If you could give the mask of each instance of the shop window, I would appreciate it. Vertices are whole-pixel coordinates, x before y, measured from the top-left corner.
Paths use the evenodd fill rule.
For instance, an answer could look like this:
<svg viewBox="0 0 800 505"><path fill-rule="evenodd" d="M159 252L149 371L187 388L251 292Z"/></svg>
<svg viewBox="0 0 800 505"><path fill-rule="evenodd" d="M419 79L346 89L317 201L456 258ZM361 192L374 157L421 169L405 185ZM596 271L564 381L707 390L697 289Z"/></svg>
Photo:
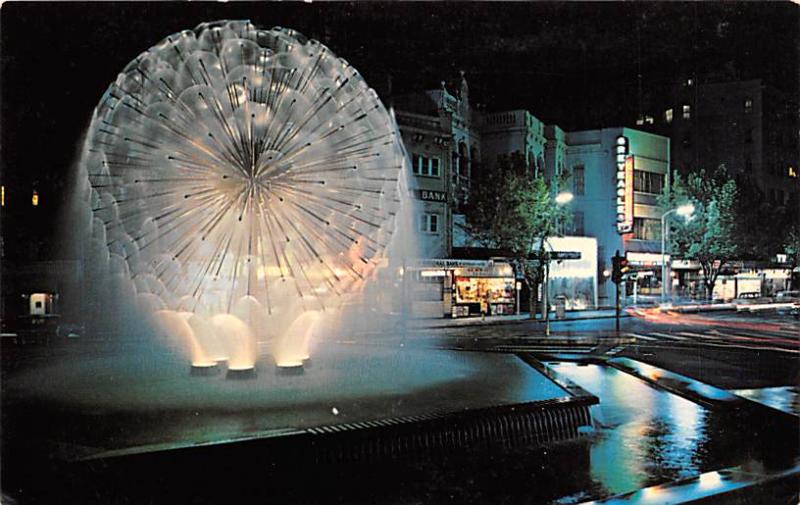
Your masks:
<svg viewBox="0 0 800 505"><path fill-rule="evenodd" d="M691 106L687 104L683 104L685 105L682 105L682 118L686 120L692 119L691 118Z"/></svg>
<svg viewBox="0 0 800 505"><path fill-rule="evenodd" d="M513 276L493 277L475 277L455 276L454 281L455 301L457 305L454 309L454 316L463 316L480 313L482 307L488 304L485 308L491 314L513 314L515 309L515 280Z"/></svg>
<svg viewBox="0 0 800 505"><path fill-rule="evenodd" d="M574 195L579 196L583 196L585 193L585 169L583 165L579 165L574 167L573 168L573 191Z"/></svg>
<svg viewBox="0 0 800 505"><path fill-rule="evenodd" d="M638 170L634 170L634 191L653 194L662 194L664 183L664 175L655 173Z"/></svg>
<svg viewBox="0 0 800 505"><path fill-rule="evenodd" d="M635 239L655 241L660 240L661 237L660 220L658 219L640 218L634 218L633 234Z"/></svg>
<svg viewBox="0 0 800 505"><path fill-rule="evenodd" d="M420 230L425 233L438 234L439 232L439 218L438 214L425 213L420 216Z"/></svg>

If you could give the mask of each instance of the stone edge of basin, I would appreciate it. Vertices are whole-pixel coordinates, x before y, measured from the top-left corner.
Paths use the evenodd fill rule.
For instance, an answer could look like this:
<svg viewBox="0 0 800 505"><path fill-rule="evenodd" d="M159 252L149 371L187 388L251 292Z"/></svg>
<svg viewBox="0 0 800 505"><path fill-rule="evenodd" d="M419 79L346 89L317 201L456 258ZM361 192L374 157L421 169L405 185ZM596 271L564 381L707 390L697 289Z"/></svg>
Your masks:
<svg viewBox="0 0 800 505"><path fill-rule="evenodd" d="M517 356L526 363L533 368L544 375L563 389L573 397L586 399L589 405L595 405L600 403L599 398L584 389L565 376L535 357L530 353L518 353Z"/></svg>
<svg viewBox="0 0 800 505"><path fill-rule="evenodd" d="M615 357L605 360L605 364L632 375L644 381L663 389L708 407L725 409L738 406L746 406L762 408L774 413L792 418L796 421L800 421L799 417L740 396L723 389L665 369L626 357Z"/></svg>
<svg viewBox="0 0 800 505"><path fill-rule="evenodd" d="M698 476L648 487L599 500L584 502L580 505L618 505L678 503L728 503L732 499L737 499L736 503L752 503L747 497L747 493L759 493L751 498L762 498L767 495L796 493L800 479L800 465L770 473L761 473L750 471L742 467L736 467L703 473Z"/></svg>
<svg viewBox="0 0 800 505"><path fill-rule="evenodd" d="M254 433L244 436L208 442L180 442L139 446L84 455L67 459L73 462L107 461L118 458L148 456L197 450L212 450L246 446L251 447L268 443L283 443L292 440L317 446L324 439L358 434L368 437L381 436L384 432L396 437L396 430L411 431L433 427L438 430L449 424L457 428L481 419L492 419L503 425L502 430L511 429L504 424L513 425L513 429L522 428L521 422L514 424L510 419L528 414L547 417L544 421L558 425L557 429L565 429L572 424L579 435L580 427L590 424L588 407L598 402L597 398L587 393L586 395L569 395L543 400L493 405L456 411L434 411L422 414L297 429L289 428ZM559 410L565 412L563 420L566 424L556 422ZM565 438L560 435L549 442Z"/></svg>

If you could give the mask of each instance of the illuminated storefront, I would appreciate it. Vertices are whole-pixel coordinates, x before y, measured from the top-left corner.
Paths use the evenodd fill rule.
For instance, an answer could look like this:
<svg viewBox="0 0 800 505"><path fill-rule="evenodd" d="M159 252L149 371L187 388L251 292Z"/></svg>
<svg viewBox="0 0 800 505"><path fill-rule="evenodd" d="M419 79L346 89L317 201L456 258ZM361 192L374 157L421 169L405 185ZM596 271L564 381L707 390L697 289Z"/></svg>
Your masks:
<svg viewBox="0 0 800 505"><path fill-rule="evenodd" d="M514 271L510 264L503 262L488 263L480 267L473 267L457 268L452 271L452 283L453 301L451 311L452 317L464 317L472 315L480 315L482 310L492 315L507 315L516 313L516 295Z"/></svg>
<svg viewBox="0 0 800 505"><path fill-rule="evenodd" d="M556 297L564 297L566 310L576 310L593 309L598 306L598 284L597 239L590 237L553 237L547 240L553 251L568 251L580 253L579 259L561 260L552 260L550 265L549 284L549 301L551 308L555 306Z"/></svg>
<svg viewBox="0 0 800 505"><path fill-rule="evenodd" d="M411 300L412 314L416 317L464 317L480 315L484 311L492 315L508 315L517 313L517 298L516 281L513 267L507 261L497 260L430 259L420 261L412 268L415 281Z"/></svg>

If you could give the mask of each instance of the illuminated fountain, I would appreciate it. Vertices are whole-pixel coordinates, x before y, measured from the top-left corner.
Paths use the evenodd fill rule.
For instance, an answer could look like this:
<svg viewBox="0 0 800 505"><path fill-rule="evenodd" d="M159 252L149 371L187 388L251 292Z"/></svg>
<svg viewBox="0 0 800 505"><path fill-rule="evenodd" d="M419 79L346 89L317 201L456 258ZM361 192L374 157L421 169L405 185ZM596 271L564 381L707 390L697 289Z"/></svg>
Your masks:
<svg viewBox="0 0 800 505"><path fill-rule="evenodd" d="M376 268L390 264L392 238L400 224L403 152L393 119L356 70L318 42L283 27L264 31L245 21L219 21L171 35L131 61L108 88L94 112L79 166L80 212L91 229L85 251L92 298L129 300L112 314L102 314L120 325L140 327L144 320L167 348L184 351L196 374L208 375L226 361L229 376L252 376L258 354L270 354L278 367L299 368L309 357L311 339L349 298L357 296L365 282L378 276Z"/></svg>

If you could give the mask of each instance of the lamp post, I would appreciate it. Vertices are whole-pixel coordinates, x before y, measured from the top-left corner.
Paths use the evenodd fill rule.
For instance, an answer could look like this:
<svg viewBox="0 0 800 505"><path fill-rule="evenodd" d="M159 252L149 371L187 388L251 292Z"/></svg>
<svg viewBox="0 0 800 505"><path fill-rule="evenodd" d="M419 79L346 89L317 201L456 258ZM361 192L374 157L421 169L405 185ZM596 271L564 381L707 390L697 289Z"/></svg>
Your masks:
<svg viewBox="0 0 800 505"><path fill-rule="evenodd" d="M691 217L695 209L694 205L691 202L665 212L661 217L661 249L662 271L662 284L661 295L662 303L666 302L666 292L669 281L667 277L667 266L665 257L667 228L666 227L667 218L670 214L675 213L687 219Z"/></svg>
<svg viewBox="0 0 800 505"><path fill-rule="evenodd" d="M546 336L550 335L549 301L549 267L550 261L549 252L546 252L547 255L545 267L545 280L543 290L543 303L545 311ZM567 204L573 200L574 196L571 192L565 191L556 194L555 201L559 207ZM555 220L555 229L558 234L558 216L556 213Z"/></svg>

